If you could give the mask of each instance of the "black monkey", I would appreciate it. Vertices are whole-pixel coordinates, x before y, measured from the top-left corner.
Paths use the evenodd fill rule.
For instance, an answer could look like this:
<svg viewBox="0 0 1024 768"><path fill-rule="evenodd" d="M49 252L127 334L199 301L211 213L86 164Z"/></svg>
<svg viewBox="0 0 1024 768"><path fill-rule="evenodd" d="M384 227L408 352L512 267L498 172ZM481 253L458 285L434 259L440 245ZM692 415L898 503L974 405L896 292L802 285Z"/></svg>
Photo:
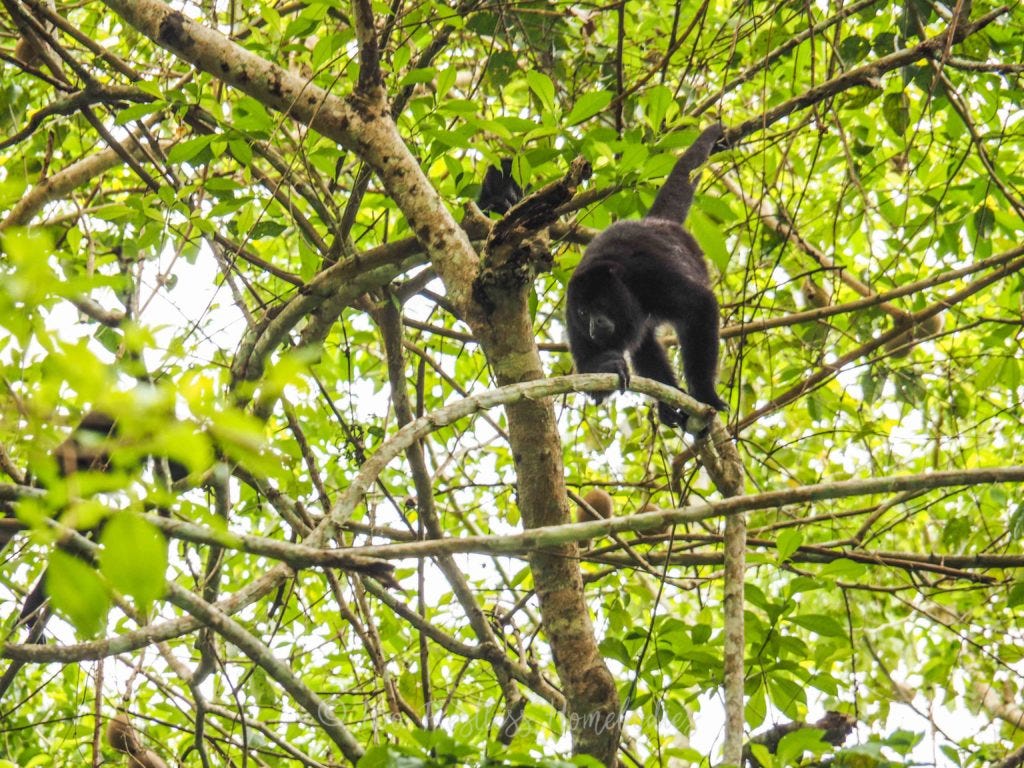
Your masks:
<svg viewBox="0 0 1024 768"><path fill-rule="evenodd" d="M496 166L490 166L485 173L477 203L480 210L484 212L493 211L503 215L521 199L523 193L521 188L513 177L512 172L513 159L509 158L502 158L500 171Z"/></svg>
<svg viewBox="0 0 1024 768"><path fill-rule="evenodd" d="M706 161L714 145L722 140L723 128L717 124L705 130L677 162L644 220L615 222L591 242L567 286L567 318L569 343L578 373L617 373L623 390L631 377L624 355L628 353L635 373L678 388L677 380L664 349L655 336L655 328L663 322L674 325L682 348L684 375L690 396L721 411L729 407L715 392L719 339L719 313L703 254L695 239L682 226L693 200L694 183L690 175ZM661 423L686 428L686 414L664 403L658 403ZM600 403L607 395L599 393L591 396Z"/></svg>
<svg viewBox="0 0 1024 768"><path fill-rule="evenodd" d="M119 437L119 429L116 419L105 412L94 410L86 413L70 436L54 449L53 456L57 462L59 474L65 477L75 472L86 471L107 472L111 471L111 457L109 451L113 441ZM189 469L178 461L168 458L167 467L172 481L182 480L189 475ZM146 458L160 461L158 457L150 456Z"/></svg>
<svg viewBox="0 0 1024 768"><path fill-rule="evenodd" d="M117 429L115 420L106 413L99 411L89 411L84 415L72 434L56 447L52 454L57 463L58 472L63 478L79 471L93 471L104 472L109 470L110 458L108 450L111 440L115 437Z"/></svg>
<svg viewBox="0 0 1024 768"><path fill-rule="evenodd" d="M63 478L84 471L99 472L108 472L112 470L110 450L118 435L118 426L116 420L108 414L101 411L88 411L72 433L53 450L52 455L57 464L58 474ZM44 575L39 579L25 597L19 615L18 623L28 626L30 636L37 634L36 629L43 614L42 608L47 596ZM188 468L176 460L167 458L167 466L171 481L178 481L190 475ZM160 510L162 516L168 516L168 512Z"/></svg>

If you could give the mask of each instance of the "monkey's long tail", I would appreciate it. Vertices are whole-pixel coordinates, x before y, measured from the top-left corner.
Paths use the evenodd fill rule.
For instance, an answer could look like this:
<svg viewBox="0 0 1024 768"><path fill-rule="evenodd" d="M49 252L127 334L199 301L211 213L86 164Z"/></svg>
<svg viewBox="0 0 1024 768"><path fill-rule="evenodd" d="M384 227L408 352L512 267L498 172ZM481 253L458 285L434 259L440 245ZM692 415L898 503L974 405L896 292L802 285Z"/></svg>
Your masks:
<svg viewBox="0 0 1024 768"><path fill-rule="evenodd" d="M663 185L647 215L648 218L659 218L683 223L686 219L693 200L696 179L691 179L691 174L698 169L707 161L713 147L722 137L724 132L722 125L716 123L705 130L679 159Z"/></svg>

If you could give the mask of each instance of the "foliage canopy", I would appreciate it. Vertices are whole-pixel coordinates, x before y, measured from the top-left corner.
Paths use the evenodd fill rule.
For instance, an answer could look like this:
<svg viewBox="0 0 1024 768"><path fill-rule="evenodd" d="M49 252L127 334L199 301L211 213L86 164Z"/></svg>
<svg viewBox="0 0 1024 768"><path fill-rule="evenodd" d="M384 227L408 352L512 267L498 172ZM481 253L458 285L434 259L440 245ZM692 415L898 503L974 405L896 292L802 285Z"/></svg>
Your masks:
<svg viewBox="0 0 1024 768"><path fill-rule="evenodd" d="M415 539L494 537L568 521L570 493L606 489L621 516L720 501L722 493L686 438L657 426L649 396L617 395L598 408L587 403L582 379L479 406L482 392L572 372L561 319L566 283L589 237L616 219L642 216L678 155L711 120L723 121L732 145L711 158L688 223L715 271L723 325L721 385L747 493L790 492L749 511L744 613L746 735L839 712L857 725L829 743L827 729L799 728L749 746L760 765L1022 765L1024 504L1019 500L1024 296L1024 16L993 3L678 3L638 0L608 6L534 1L192 3L6 0L0 35L0 437L3 655L13 666L0 699L0 766L61 764L116 757L96 736L123 709L148 749L180 764L286 765L595 764L617 752L620 764L715 765L721 749L723 543L721 514L597 538L577 569L573 528L521 547L488 538L416 551ZM524 189L544 192L583 156L594 173L545 225L503 243L463 207L476 196L485 167L509 155ZM53 452L91 410L118 418L105 470L62 474ZM22 599L45 569L52 617L44 644L31 644L15 622ZM836 483L941 472L951 479L841 495ZM622 704L622 740L602 736L593 713ZM468 400L456 419L430 416ZM172 462L190 475L170 484Z"/></svg>

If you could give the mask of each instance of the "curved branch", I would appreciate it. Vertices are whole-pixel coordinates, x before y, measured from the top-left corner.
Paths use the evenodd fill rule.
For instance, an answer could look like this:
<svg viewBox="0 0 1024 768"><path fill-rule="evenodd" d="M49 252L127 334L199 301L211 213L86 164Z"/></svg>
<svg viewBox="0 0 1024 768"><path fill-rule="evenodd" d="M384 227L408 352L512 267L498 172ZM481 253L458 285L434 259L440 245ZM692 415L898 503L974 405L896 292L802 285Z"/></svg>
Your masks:
<svg viewBox="0 0 1024 768"><path fill-rule="evenodd" d="M0 224L0 231L11 227L27 225L38 212L49 203L62 197L106 171L122 163L123 159L115 150L108 148L72 164L50 177L40 181L30 190L12 207L7 216ZM145 156L144 149L133 140L129 145L131 153L141 158ZM171 142L161 142L163 148L170 146Z"/></svg>
<svg viewBox="0 0 1024 768"><path fill-rule="evenodd" d="M456 402L418 419L404 427L382 445L378 452L368 459L350 485L338 498L331 510L329 518L335 529L346 522L377 477L389 464L409 446L434 431L477 412L498 406L536 400L571 391L582 392L609 392L618 388L619 380L616 374L577 374L529 381L509 385ZM635 376L630 379L628 390L652 396L683 410L687 415L708 420L713 420L716 410L695 400L682 391L653 380Z"/></svg>
<svg viewBox="0 0 1024 768"><path fill-rule="evenodd" d="M292 299L277 309L273 316L248 333L241 343L231 370L236 380L256 380L261 374L266 360L295 326L322 305L329 304L331 312L336 316L342 309L368 290L385 285L400 274L422 263L422 250L417 240L408 239L378 247L349 259L337 263L319 273L307 283L301 286Z"/></svg>

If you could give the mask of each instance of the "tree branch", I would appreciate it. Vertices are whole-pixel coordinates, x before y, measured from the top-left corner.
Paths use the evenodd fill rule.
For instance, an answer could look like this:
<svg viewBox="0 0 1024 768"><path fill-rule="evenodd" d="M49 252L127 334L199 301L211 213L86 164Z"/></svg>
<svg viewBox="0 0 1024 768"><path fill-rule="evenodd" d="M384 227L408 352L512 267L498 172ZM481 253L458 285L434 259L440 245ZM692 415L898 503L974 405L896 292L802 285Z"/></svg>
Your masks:
<svg viewBox="0 0 1024 768"><path fill-rule="evenodd" d="M371 3L367 0L353 0L353 13L357 38L359 42L359 49L360 69L358 83L359 91L369 94L382 88L383 80L380 68L380 56Z"/></svg>
<svg viewBox="0 0 1024 768"><path fill-rule="evenodd" d="M1009 6L1001 6L968 24L955 24L937 35L922 42L915 46L901 50L880 58L873 62L847 71L735 127L727 129L717 152L734 145L747 136L765 129L794 112L818 103L858 85L874 88L879 87L878 80L885 73L913 63L921 59L939 55L951 45L959 43L1010 11Z"/></svg>

